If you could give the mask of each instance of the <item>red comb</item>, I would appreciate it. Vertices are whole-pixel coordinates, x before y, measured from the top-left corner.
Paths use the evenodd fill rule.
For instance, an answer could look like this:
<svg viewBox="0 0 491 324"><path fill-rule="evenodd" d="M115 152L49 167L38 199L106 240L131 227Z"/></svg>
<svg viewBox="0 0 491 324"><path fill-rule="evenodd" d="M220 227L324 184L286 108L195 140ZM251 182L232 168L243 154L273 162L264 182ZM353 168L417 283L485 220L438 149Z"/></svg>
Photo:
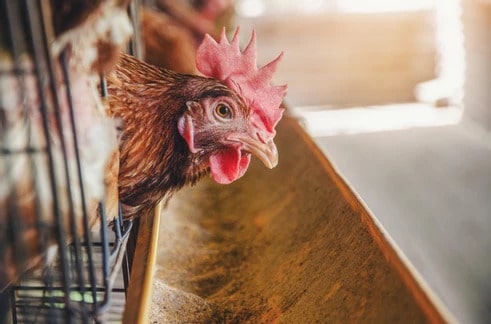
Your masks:
<svg viewBox="0 0 491 324"><path fill-rule="evenodd" d="M197 51L196 58L196 64L199 71L205 76L215 78L223 82L230 88L236 91L251 107L254 113L252 117L254 123L258 126L262 125L269 133L274 133L274 128L282 116L283 110L279 107L286 93L287 85L279 86L271 86L270 81L278 63L282 56L282 52L277 58L261 68L258 68L256 62L256 35L254 30L252 33L251 40L242 52L239 47L239 28L237 28L231 42L228 41L225 32L224 28L218 43L210 36L207 34Z"/></svg>

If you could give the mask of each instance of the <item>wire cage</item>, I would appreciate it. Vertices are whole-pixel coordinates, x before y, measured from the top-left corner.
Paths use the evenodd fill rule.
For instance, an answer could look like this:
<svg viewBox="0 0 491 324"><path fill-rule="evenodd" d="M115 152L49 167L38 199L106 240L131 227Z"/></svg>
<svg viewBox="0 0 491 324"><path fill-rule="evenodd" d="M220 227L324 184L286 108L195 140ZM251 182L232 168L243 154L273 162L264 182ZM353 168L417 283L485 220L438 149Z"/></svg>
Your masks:
<svg viewBox="0 0 491 324"><path fill-rule="evenodd" d="M54 56L51 44L54 40L52 1L32 0L11 1L1 0L0 11L0 322L27 323L37 322L50 323L88 323L121 320L129 278L132 256L126 249L128 242L134 245L135 226L132 221L123 220L120 207L118 215L107 215L104 200L103 162L90 146L102 141L100 138L88 140L88 127L103 121L93 119L94 111L80 112L74 88L79 87L77 77L70 67L70 52L66 47ZM106 94L104 78L99 81L99 99ZM133 48L138 48L138 39L132 39ZM137 16L133 14L133 24L137 25Z"/></svg>

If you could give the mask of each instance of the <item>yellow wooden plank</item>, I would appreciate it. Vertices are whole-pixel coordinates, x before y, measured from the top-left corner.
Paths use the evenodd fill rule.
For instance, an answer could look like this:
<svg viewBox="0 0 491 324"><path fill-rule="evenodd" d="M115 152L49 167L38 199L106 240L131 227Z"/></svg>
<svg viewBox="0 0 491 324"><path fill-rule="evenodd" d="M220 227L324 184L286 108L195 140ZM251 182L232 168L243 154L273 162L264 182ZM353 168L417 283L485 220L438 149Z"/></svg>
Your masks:
<svg viewBox="0 0 491 324"><path fill-rule="evenodd" d="M129 285L125 310L123 316L123 323L144 323L148 322L149 312L151 304L152 290L152 280L155 270L155 264L157 252L157 245L162 205L158 204L151 215L143 216L140 220L137 240L132 265Z"/></svg>

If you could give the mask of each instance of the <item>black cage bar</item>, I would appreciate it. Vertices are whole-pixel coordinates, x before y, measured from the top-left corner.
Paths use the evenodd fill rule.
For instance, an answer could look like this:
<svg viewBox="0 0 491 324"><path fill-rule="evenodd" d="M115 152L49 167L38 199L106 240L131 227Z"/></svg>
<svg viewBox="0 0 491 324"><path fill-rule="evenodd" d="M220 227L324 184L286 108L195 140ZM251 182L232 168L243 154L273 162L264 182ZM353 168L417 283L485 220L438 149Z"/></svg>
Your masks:
<svg viewBox="0 0 491 324"><path fill-rule="evenodd" d="M108 219L102 201L98 203L97 214L99 226L94 227L93 210L88 210L87 190L84 186L84 169L81 164L77 114L74 108L69 59L66 50L54 58L50 46L54 38L49 1L37 0L10 1L1 0L0 13L0 229L0 322L27 323L88 323L121 320L132 257L126 254L126 246L132 235L133 222L123 220L121 213L113 219ZM106 94L105 83L101 77L101 95ZM138 48L139 39L132 39L132 47Z"/></svg>

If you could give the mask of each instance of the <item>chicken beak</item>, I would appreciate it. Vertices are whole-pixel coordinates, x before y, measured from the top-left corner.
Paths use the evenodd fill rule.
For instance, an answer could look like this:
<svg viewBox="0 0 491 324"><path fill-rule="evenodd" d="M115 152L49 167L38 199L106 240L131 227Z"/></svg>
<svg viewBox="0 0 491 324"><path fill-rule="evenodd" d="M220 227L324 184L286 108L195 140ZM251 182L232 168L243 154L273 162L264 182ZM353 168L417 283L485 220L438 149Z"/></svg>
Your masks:
<svg viewBox="0 0 491 324"><path fill-rule="evenodd" d="M277 166L278 162L278 151L273 139L264 140L259 133L257 133L253 136L246 134L233 136L228 140L236 141L242 143L242 150L249 152L254 155L260 160L262 161L265 166L271 169Z"/></svg>

